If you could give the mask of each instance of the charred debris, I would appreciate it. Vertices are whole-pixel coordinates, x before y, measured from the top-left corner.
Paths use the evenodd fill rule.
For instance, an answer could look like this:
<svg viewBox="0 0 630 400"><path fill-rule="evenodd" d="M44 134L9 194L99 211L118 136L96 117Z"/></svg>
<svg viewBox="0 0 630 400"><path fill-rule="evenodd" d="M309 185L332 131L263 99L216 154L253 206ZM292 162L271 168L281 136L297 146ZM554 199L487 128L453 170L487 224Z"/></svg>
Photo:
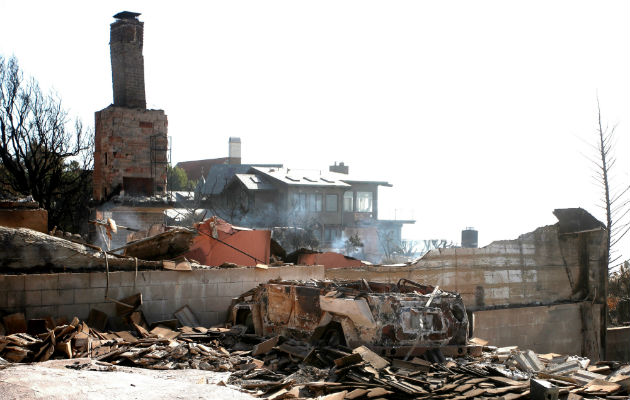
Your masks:
<svg viewBox="0 0 630 400"><path fill-rule="evenodd" d="M208 328L197 326L193 313L185 307L175 313L176 319L147 323L141 310L141 295L119 300L117 316L119 330L104 331L107 316L92 313L87 321L54 321L50 318L25 321L23 313L3 317L8 334L0 336L0 369L17 362L40 362L56 358L77 359L66 368L114 372L120 365L160 370L189 368L232 373L225 383L233 385L250 394L269 399L311 398L334 399L416 399L431 398L454 399L490 398L574 399L591 398L623 399L630 395L630 365L607 361L593 363L586 358L556 354L537 354L530 350L508 347L500 348L489 346L481 339L466 340L459 332L466 332L466 319L459 320L453 311L459 307L458 295L410 282L402 282L398 285L383 285L373 282L299 282L278 281L263 284L234 301L228 324ZM342 309L368 310L372 317L378 317L386 307L399 308L396 316L384 317L374 326L361 325L359 314L325 311L328 299L340 299L354 305ZM288 295L295 296L283 326L276 323L282 314L273 313L278 301ZM336 329L351 325L371 339L363 344L350 334L341 333ZM318 316L325 321L327 312L331 315L327 328L322 330L310 323L309 317ZM392 337L374 336L376 330L398 333ZM403 351L388 352L383 349L384 344ZM404 326L416 326L415 332L405 333ZM273 299L274 293L280 293L280 298ZM405 310L411 313L403 318Z"/></svg>
<svg viewBox="0 0 630 400"><path fill-rule="evenodd" d="M188 228L156 228L145 232L131 231L128 244L111 250L83 243L69 235L49 235L31 230L0 227L0 243L12 251L0 253L0 269L14 273L49 271L106 271L105 300L116 304L114 316L92 309L87 319L26 318L19 312L4 316L0 325L0 368L9 367L12 363L41 362L53 359L77 359L69 368L111 371L122 365L159 370L192 369L232 372L226 383L254 395L271 399L308 398L340 399L471 398L537 399L626 398L630 395L630 365L609 361L592 361L584 357L555 354L537 354L525 348L491 346L483 339L469 338L469 317L460 294L406 279L391 283L357 280L270 280L232 299L225 323L211 327L201 326L189 305L179 308L170 320L148 321L142 311L142 292L122 299L109 298L109 270L160 270L190 271L200 268L222 268L246 265L263 269L273 265L284 265L282 248L265 232L236 227L214 217ZM94 222L105 238L125 228L110 220Z"/></svg>

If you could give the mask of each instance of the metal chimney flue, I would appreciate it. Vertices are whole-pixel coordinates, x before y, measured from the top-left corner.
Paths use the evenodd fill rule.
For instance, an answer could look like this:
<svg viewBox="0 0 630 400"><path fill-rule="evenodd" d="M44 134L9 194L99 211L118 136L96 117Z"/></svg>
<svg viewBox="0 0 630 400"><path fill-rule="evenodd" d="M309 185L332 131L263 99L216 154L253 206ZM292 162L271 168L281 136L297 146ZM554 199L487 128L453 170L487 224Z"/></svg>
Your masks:
<svg viewBox="0 0 630 400"><path fill-rule="evenodd" d="M229 137L229 155L228 164L241 164L241 139L238 137Z"/></svg>
<svg viewBox="0 0 630 400"><path fill-rule="evenodd" d="M478 248L478 231L471 227L467 227L466 229L462 230L461 235L461 246L464 248Z"/></svg>

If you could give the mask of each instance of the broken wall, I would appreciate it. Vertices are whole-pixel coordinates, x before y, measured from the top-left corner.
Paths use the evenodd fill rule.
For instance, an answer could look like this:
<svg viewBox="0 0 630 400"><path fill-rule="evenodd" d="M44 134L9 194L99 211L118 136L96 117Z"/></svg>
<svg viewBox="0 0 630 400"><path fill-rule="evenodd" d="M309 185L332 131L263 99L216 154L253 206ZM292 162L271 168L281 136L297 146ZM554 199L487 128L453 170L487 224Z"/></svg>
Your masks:
<svg viewBox="0 0 630 400"><path fill-rule="evenodd" d="M450 291L455 291L461 294L469 310L480 310L489 307L516 305L547 304L583 298L603 291L595 275L605 254L605 230L571 236L559 236L557 224L537 229L514 240L496 241L485 247L476 249L453 248L432 250L414 264L402 267L392 266L369 266L353 269L330 269L325 272L328 279L363 279L394 283L403 278L438 286Z"/></svg>
<svg viewBox="0 0 630 400"><path fill-rule="evenodd" d="M593 340L597 340L595 331L583 332L581 307L590 306L590 302L581 302L548 306L526 307L481 311L474 311L472 321L472 336L486 339L490 338L492 345L501 347L508 346L518 346L522 349L532 349L539 353L555 353L572 355L590 353L593 349L584 348L586 344L583 339L586 332ZM599 327L599 317L600 305L595 305L594 320L594 328Z"/></svg>
<svg viewBox="0 0 630 400"><path fill-rule="evenodd" d="M109 272L109 297L117 300L140 292L143 297L142 309L149 322L173 318L173 312L185 305L189 306L202 325L210 326L224 321L232 298L271 279L289 279L304 280L324 278L324 268L320 266L300 267L272 267L268 269L248 268L199 269L191 271L139 271L136 279L135 272ZM107 277L105 272L94 272L90 273L69 273L14 275L0 275L0 314L5 313L24 312L27 318L39 318L48 316L87 319L90 309L94 308L104 312L111 316L115 315L115 303L105 301Z"/></svg>
<svg viewBox="0 0 630 400"><path fill-rule="evenodd" d="M630 361L630 326L623 326L621 327L616 327L608 328L606 342L606 360L626 361Z"/></svg>
<svg viewBox="0 0 630 400"><path fill-rule="evenodd" d="M95 139L93 189L93 198L98 201L105 199L121 189L130 194L137 192L136 194L150 195L154 193L166 194L168 140L167 133L168 126L167 117L163 110L150 110L111 106L95 113ZM145 188L141 183L145 179L149 187ZM126 178L128 187L124 187Z"/></svg>
<svg viewBox="0 0 630 400"><path fill-rule="evenodd" d="M298 255L298 265L322 265L326 268L357 268L365 265L363 262L354 258L348 257L342 254L331 252L326 252L322 253L303 253Z"/></svg>
<svg viewBox="0 0 630 400"><path fill-rule="evenodd" d="M394 283L403 278L439 286L443 289L460 293L469 311L479 311L497 308L510 308L508 313L529 312L525 310L515 311L517 307L526 307L587 300L599 305L604 305L607 279L606 261L606 232L598 221L582 209L563 209L554 211L559 220L557 224L539 228L514 240L496 241L485 247L476 249L437 249L430 252L413 264L404 267L388 266L371 266L355 269L326 269L326 277L330 279L361 279ZM600 350L594 353L602 354L605 347L605 307L599 307L596 319ZM485 338L492 344L502 340L500 330L487 330ZM528 342L531 348L537 351L540 343Z"/></svg>

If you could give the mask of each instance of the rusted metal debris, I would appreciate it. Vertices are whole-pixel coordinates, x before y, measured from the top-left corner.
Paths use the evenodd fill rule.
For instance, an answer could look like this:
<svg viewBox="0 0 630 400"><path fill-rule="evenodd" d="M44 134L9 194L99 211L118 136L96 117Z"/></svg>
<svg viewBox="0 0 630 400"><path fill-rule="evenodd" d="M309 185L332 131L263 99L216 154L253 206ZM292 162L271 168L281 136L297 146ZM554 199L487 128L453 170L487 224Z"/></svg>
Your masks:
<svg viewBox="0 0 630 400"><path fill-rule="evenodd" d="M467 344L468 320L463 302L459 294L424 285L408 280L401 280L396 284L362 281L309 281L304 283L292 281L275 280L244 293L233 306L230 313L232 324L249 324L249 332L261 335L281 335L312 342L338 343L353 347L365 345L379 354L400 357L421 355L431 348L447 346L464 348Z"/></svg>

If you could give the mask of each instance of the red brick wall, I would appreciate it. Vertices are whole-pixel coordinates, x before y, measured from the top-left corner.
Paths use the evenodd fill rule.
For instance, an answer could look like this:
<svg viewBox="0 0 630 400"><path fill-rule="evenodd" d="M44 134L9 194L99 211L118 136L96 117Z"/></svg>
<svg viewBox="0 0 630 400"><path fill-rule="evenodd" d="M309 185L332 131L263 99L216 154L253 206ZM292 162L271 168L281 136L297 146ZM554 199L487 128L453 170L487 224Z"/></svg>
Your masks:
<svg viewBox="0 0 630 400"><path fill-rule="evenodd" d="M94 191L93 195L95 200L102 200L118 188L123 188L123 177L136 178L155 178L156 193L166 193L166 186L167 172L166 167L168 142L167 131L168 124L166 116L162 110L146 110L112 106L95 113ZM151 136L156 136L155 143L156 152L151 151ZM158 162L153 164L157 167L152 171L152 158Z"/></svg>

